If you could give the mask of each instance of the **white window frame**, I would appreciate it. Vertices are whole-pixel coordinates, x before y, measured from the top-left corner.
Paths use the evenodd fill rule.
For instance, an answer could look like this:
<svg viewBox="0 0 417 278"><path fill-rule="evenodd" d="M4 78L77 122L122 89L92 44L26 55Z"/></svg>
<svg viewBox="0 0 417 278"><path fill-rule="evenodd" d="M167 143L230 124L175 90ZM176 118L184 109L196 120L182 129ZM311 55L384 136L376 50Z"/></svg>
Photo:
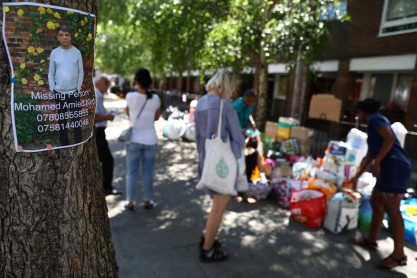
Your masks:
<svg viewBox="0 0 417 278"><path fill-rule="evenodd" d="M386 28L400 26L413 23L417 23L417 16L409 17L411 18L401 19L397 20L388 22L386 18L388 6L390 0L385 0L382 14L381 19L380 29L379 36L388 36L407 33L416 32L417 32L417 27L413 29L396 31L392 32L387 32L383 33L383 29Z"/></svg>

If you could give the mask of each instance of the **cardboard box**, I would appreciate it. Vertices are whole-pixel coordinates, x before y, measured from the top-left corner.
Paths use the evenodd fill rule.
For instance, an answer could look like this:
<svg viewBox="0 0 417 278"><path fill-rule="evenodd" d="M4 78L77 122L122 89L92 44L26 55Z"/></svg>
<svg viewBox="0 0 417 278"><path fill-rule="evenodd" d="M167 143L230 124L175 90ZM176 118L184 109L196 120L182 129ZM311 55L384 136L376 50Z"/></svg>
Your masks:
<svg viewBox="0 0 417 278"><path fill-rule="evenodd" d="M339 122L341 114L342 104L342 100L338 99L333 95L327 94L320 94L316 95L313 95L311 99L309 111L309 118L321 119L330 121Z"/></svg>
<svg viewBox="0 0 417 278"><path fill-rule="evenodd" d="M292 168L289 166L281 165L273 170L273 177L291 177L292 175Z"/></svg>
<svg viewBox="0 0 417 278"><path fill-rule="evenodd" d="M314 130L306 128L307 127L292 127L291 130L291 138L296 138L300 145L309 146L313 144Z"/></svg>
<svg viewBox="0 0 417 278"><path fill-rule="evenodd" d="M265 130L264 135L266 137L272 138L271 139L272 142L276 141L277 132L278 130L278 124L275 122L267 121L265 126Z"/></svg>
<svg viewBox="0 0 417 278"><path fill-rule="evenodd" d="M279 117L278 126L277 137L280 139L285 139L283 140L290 139L291 132L291 128L294 126L298 126L299 125L299 121L296 119L289 117Z"/></svg>

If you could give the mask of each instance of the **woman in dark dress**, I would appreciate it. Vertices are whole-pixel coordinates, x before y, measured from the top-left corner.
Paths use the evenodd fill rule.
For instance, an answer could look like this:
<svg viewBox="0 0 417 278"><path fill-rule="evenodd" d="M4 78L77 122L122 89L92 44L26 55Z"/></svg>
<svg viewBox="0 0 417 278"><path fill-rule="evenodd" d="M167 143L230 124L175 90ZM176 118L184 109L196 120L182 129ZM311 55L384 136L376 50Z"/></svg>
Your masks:
<svg viewBox="0 0 417 278"><path fill-rule="evenodd" d="M407 190L407 186L411 173L411 164L409 158L396 137L391 128L391 124L388 119L378 112L381 104L379 101L372 99L365 99L359 103L359 115L361 119L367 122L368 148L368 153L362 162L358 172L353 179L353 183L356 188L358 178L372 165L372 174L376 177L377 181L371 197L371 203L373 211L370 229L367 237L354 240L353 243L372 250L377 250L377 237L382 225L385 213L389 215L394 247L393 252L386 258L379 262L377 266L386 269L391 269L398 266L407 264L407 257L404 252L404 224L400 209L400 203L404 194Z"/></svg>

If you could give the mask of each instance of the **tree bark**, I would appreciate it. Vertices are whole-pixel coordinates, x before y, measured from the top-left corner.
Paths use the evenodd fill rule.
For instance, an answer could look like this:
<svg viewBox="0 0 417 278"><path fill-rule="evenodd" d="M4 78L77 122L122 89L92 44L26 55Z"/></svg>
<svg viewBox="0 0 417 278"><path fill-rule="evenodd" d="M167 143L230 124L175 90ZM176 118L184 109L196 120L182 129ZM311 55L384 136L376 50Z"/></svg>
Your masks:
<svg viewBox="0 0 417 278"><path fill-rule="evenodd" d="M118 277L118 271L112 242L106 203L102 186L102 177L94 138L79 146L46 152L24 153L15 151L11 115L10 69L3 39L0 46L1 83L0 88L0 227L0 277ZM60 1L34 1L86 11L97 15L97 0L74 1L70 0Z"/></svg>
<svg viewBox="0 0 417 278"><path fill-rule="evenodd" d="M264 50L261 47L259 59L259 62L256 67L257 83L256 81L257 89L257 94L256 124L258 129L263 130L266 121L268 94L267 96L268 76L268 64L267 64Z"/></svg>
<svg viewBox="0 0 417 278"><path fill-rule="evenodd" d="M306 72L307 70L305 65L302 61L300 56L298 54L295 68L294 91L292 99L291 110L291 116L303 122L305 118L305 103L306 93L305 95L306 87Z"/></svg>
<svg viewBox="0 0 417 278"><path fill-rule="evenodd" d="M256 65L257 85L257 93L258 93L256 109L256 124L258 129L263 130L266 122L267 111L268 93L267 94L268 86L268 70L267 55L265 51L266 42L264 37L261 32L259 35L260 40L259 43L259 55L257 55L256 60L257 60ZM270 19L271 12L267 4L263 9L262 25L264 30L266 22Z"/></svg>

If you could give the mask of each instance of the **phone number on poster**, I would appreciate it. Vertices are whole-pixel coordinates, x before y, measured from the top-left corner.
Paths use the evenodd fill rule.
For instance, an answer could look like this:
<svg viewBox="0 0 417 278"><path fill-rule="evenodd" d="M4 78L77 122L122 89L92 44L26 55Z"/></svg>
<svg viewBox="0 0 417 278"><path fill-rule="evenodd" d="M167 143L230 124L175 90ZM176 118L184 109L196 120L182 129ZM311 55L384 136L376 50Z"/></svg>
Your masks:
<svg viewBox="0 0 417 278"><path fill-rule="evenodd" d="M88 116L88 110L83 110L79 111L72 111L63 113L45 114L38 114L37 117L37 121L40 122L55 121L62 120L66 120L76 118L80 118L86 116Z"/></svg>
<svg viewBox="0 0 417 278"><path fill-rule="evenodd" d="M70 123L54 124L42 125L38 125L38 132L51 132L58 131L62 130L67 129L79 128L83 126L87 126L89 124L89 120L87 119L82 120L74 121Z"/></svg>

